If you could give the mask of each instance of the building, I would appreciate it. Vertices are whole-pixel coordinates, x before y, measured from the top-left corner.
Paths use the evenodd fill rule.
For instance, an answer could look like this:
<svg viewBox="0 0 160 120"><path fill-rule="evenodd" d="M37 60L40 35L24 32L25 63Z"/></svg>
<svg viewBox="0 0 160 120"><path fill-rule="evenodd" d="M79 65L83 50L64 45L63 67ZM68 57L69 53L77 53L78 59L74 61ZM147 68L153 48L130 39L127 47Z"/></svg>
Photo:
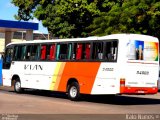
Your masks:
<svg viewBox="0 0 160 120"><path fill-rule="evenodd" d="M5 46L9 43L14 41L18 39L14 39L14 36L16 36L16 33L14 32L23 31L22 33L25 32L24 36L25 36L25 40L29 40L33 40L33 32L34 30L38 30L38 23L24 22L18 21L4 20L0 20L0 53L3 52L5 47L3 46ZM20 41L24 40L24 39L19 39L17 40L22 40ZM23 36L22 38L24 38Z"/></svg>
<svg viewBox="0 0 160 120"><path fill-rule="evenodd" d="M19 32L14 32L12 38L11 42L19 42L26 41L26 32L21 31ZM37 32L33 33L33 40L40 40L53 39L47 35L49 34L35 33ZM0 33L0 53L3 53L5 48L5 33Z"/></svg>

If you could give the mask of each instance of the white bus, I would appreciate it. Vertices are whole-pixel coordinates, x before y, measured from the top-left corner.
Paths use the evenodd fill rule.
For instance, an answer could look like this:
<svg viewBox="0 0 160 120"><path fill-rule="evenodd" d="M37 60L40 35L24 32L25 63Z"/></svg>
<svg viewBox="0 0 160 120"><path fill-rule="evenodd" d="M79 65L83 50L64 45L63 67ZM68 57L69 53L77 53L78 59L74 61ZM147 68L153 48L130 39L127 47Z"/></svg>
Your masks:
<svg viewBox="0 0 160 120"><path fill-rule="evenodd" d="M26 88L66 92L71 100L77 100L81 94L103 95L112 94L156 94L158 90L157 87L159 63L159 43L157 38L151 36L134 34L115 34L101 37L77 38L68 39L46 40L38 40L30 41L19 43L9 43L6 47L3 63L3 86L14 86L15 92L22 92Z"/></svg>

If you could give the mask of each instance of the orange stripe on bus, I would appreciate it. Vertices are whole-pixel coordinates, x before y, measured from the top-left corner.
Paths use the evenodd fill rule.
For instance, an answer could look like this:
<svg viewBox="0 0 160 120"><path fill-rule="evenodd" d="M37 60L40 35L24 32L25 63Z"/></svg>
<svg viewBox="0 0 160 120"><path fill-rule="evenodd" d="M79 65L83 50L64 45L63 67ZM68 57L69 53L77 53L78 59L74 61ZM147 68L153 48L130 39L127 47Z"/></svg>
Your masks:
<svg viewBox="0 0 160 120"><path fill-rule="evenodd" d="M63 71L66 63L64 61L60 66L60 67L57 79L56 80L55 87L54 85L54 90L58 90L58 85L59 87L60 80L62 76Z"/></svg>
<svg viewBox="0 0 160 120"><path fill-rule="evenodd" d="M56 65L56 68L55 69L52 77L52 81L50 86L50 90L54 90L55 85L58 77L59 77L59 71L61 67L62 62L61 64L59 61Z"/></svg>
<svg viewBox="0 0 160 120"><path fill-rule="evenodd" d="M83 93L90 94L96 77L98 70L100 66L100 62L67 62L65 65L62 75L62 76L59 82L58 91L61 91L66 92L67 82L70 78L73 78L77 80L80 86L80 92Z"/></svg>

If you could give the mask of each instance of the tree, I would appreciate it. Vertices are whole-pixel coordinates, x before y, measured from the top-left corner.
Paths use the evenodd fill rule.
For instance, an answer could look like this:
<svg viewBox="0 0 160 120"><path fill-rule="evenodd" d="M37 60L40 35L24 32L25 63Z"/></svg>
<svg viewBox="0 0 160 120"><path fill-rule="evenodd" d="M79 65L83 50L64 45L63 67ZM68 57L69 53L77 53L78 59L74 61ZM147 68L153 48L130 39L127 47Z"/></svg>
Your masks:
<svg viewBox="0 0 160 120"><path fill-rule="evenodd" d="M160 2L157 0L131 0L133 1L125 0L116 0L115 2L111 2L114 4L110 4L110 2L108 2L105 6L107 9L109 5L110 6L110 10L107 12L101 12L101 15L98 17L94 19L93 24L88 27L94 30L90 33L92 33L92 35L103 35L115 33L137 33L150 35L158 37L160 37ZM107 0L105 1L110 1L111 0Z"/></svg>
<svg viewBox="0 0 160 120"><path fill-rule="evenodd" d="M98 16L99 12L96 5L98 4L97 0L33 0L12 0L12 2L15 6L19 7L18 14L14 17L19 20L24 20L26 21L35 17L39 20L41 20L44 26L48 28L48 32L49 31L56 37L64 38L67 37L83 37L88 36L91 31L90 29L86 29L92 22L94 18L94 17Z"/></svg>
<svg viewBox="0 0 160 120"><path fill-rule="evenodd" d="M157 0L99 0L33 0L12 0L12 2L15 6L19 7L18 13L15 17L19 20L28 20L34 17L42 21L43 25L48 28L48 29L55 37L59 37L63 38L68 37L84 37L92 35L96 35L100 36L115 33L137 33L150 35L154 36L159 37L160 33L160 2Z"/></svg>

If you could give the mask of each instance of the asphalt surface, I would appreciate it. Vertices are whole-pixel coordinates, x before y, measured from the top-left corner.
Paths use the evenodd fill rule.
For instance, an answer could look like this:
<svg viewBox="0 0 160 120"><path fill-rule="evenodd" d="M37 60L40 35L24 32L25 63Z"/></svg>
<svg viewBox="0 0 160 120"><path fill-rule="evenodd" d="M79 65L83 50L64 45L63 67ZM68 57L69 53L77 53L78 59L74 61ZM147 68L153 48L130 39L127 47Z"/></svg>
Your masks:
<svg viewBox="0 0 160 120"><path fill-rule="evenodd" d="M39 120L44 119L67 119L71 120L78 119L89 120L106 119L108 118L112 120L113 119L119 120L120 119L140 119L144 118L149 119L160 120L160 93L153 95L132 95L110 96L81 96L83 97L80 101L76 102L68 100L67 96L63 93L35 90L28 90L21 94L18 94L14 92L12 88L0 87L0 120L19 120L26 119L30 120L39 119ZM143 116L143 115L147 115L148 116Z"/></svg>

